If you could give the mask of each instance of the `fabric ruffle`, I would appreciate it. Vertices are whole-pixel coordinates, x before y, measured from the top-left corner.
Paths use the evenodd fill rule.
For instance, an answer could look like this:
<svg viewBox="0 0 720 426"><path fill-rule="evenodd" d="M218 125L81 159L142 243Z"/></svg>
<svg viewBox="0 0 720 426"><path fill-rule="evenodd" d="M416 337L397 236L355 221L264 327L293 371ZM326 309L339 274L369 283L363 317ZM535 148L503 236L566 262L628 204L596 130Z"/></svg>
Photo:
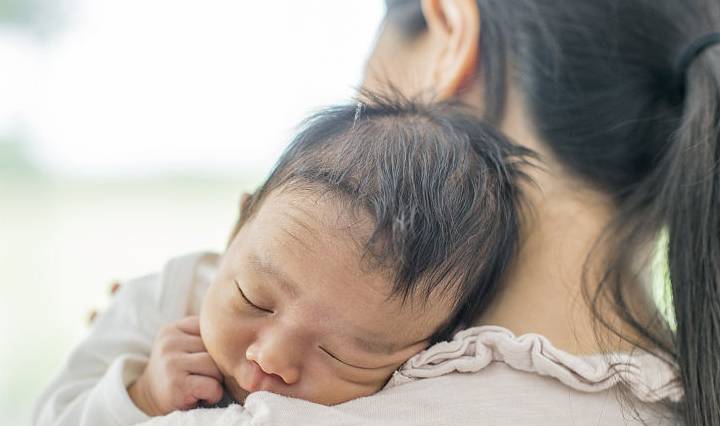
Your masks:
<svg viewBox="0 0 720 426"><path fill-rule="evenodd" d="M535 334L516 336L505 328L494 326L483 326L466 329L456 334L452 341L441 342L410 358L393 376L386 387L390 387L425 378L436 377L455 372L466 373L475 373L486 367L492 362L502 362L517 370L551 377L576 390L587 392L599 392L612 387L621 382L627 385L637 398L645 402L655 402L665 399L677 401L683 397L682 388L669 364L646 352L578 356L557 349L543 336Z"/></svg>

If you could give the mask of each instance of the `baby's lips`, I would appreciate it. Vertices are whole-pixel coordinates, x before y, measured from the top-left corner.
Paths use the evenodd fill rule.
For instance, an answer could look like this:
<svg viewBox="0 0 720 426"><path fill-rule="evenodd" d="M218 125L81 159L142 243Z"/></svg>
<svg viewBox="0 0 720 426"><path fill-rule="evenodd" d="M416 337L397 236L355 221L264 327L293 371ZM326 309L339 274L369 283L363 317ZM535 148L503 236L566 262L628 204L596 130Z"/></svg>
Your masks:
<svg viewBox="0 0 720 426"><path fill-rule="evenodd" d="M279 380L278 376L266 373L260 368L258 364L254 362L250 362L249 365L250 366L249 371L243 378L243 383L239 383L242 388L249 392L264 391L269 391L273 392L277 387Z"/></svg>

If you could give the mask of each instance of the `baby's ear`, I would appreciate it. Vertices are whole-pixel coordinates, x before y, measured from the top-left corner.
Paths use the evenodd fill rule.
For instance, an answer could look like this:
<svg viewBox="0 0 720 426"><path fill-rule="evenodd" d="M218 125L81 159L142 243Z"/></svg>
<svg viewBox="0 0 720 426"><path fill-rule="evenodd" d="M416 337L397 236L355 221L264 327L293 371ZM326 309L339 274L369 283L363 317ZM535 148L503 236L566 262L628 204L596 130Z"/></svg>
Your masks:
<svg viewBox="0 0 720 426"><path fill-rule="evenodd" d="M240 206L239 217L241 217L242 218L244 214L248 209L251 202L252 194L246 192L241 195Z"/></svg>
<svg viewBox="0 0 720 426"><path fill-rule="evenodd" d="M250 201L250 197L253 195L248 192L243 192L243 193L240 197L240 213L242 216L243 209L244 211Z"/></svg>
<svg viewBox="0 0 720 426"><path fill-rule="evenodd" d="M228 248L239 231L241 227L245 221L247 213L249 215L250 206L252 202L252 194L246 192L241 195L239 206L238 217L228 240L227 244Z"/></svg>

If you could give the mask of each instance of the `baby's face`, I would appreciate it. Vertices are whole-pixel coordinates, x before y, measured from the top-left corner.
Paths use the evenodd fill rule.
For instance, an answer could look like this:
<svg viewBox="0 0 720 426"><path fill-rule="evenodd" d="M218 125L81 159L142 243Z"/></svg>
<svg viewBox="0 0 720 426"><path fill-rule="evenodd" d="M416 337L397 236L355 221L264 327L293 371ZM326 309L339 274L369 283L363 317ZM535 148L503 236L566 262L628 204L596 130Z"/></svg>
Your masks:
<svg viewBox="0 0 720 426"><path fill-rule="evenodd" d="M275 191L266 198L251 220L243 225L222 259L217 277L207 292L201 312L201 334L207 349L225 377L225 386L237 401L243 402L248 393L263 390L329 405L372 394L381 389L395 370L410 357L428 346L428 338L447 318L451 306L442 302L423 304L386 300L392 283L384 274L363 269L358 242L370 232L369 224L352 223L334 202L296 193Z"/></svg>

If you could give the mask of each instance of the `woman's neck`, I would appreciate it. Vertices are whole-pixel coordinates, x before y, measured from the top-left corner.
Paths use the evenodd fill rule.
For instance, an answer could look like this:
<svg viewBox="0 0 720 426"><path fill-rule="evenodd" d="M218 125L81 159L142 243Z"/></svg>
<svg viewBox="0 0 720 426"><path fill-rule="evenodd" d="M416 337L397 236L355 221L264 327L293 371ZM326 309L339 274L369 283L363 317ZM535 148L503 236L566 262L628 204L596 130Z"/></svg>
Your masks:
<svg viewBox="0 0 720 426"><path fill-rule="evenodd" d="M503 326L517 334L536 333L544 335L558 348L575 354L587 354L610 350L621 350L621 347L600 348L596 343L592 313L583 295L583 272L587 266L589 271L600 271L603 256L588 257L610 217L602 206L590 199L575 199L565 194L545 191L541 193L526 193L527 203L533 209L532 214L524 214L519 251L504 280L501 289L479 323ZM591 272L586 276L590 287L599 274Z"/></svg>
<svg viewBox="0 0 720 426"><path fill-rule="evenodd" d="M519 252L506 276L500 291L478 323L505 327L517 334L536 333L544 335L557 347L570 353L581 354L629 350L630 346L617 338L611 338L609 332L597 329L606 339L602 346L597 343L593 315L583 295L583 272L587 270L587 284L592 292L592 284L598 281L604 265L603 246L595 246L614 213L612 202L603 194L579 185L580 179L570 176L552 157L525 120L526 116L515 94L511 93L508 98L506 118L502 126L504 132L513 140L538 152L543 160L539 167L528 168L527 172L533 180L532 184L523 185L523 194L527 208L522 211L521 239ZM623 333L629 333L612 316L612 312L601 312L605 318L617 325ZM587 259L592 250L593 256Z"/></svg>

